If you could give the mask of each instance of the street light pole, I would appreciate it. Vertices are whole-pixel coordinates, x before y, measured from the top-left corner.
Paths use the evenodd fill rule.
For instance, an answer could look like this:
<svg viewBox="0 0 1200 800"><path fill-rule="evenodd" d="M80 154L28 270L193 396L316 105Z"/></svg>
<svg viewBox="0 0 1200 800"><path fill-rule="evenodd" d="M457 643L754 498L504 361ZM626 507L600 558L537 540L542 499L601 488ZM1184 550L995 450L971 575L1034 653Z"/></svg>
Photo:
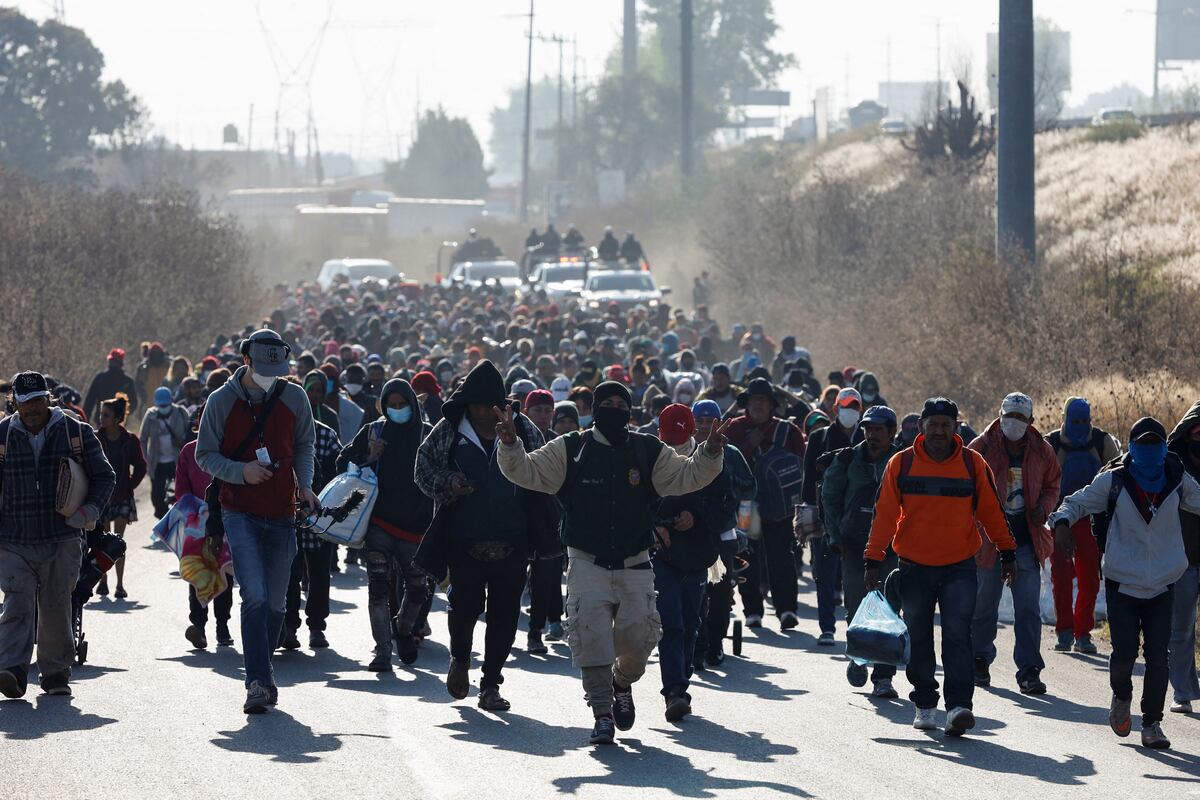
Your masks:
<svg viewBox="0 0 1200 800"><path fill-rule="evenodd" d="M1034 41L1032 0L999 0L999 76L998 129L996 257L1000 260L1015 256L1029 269L1036 261L1034 111Z"/></svg>
<svg viewBox="0 0 1200 800"><path fill-rule="evenodd" d="M681 173L686 178L693 174L693 132L692 125L693 103L693 77L692 66L693 44L693 0L681 0L680 21L681 29Z"/></svg>
<svg viewBox="0 0 1200 800"><path fill-rule="evenodd" d="M525 92L524 125L522 155L522 173L519 216L522 223L526 223L528 219L529 192L530 142L531 131L532 57L534 35L533 31L534 21L534 0L530 0L526 85Z"/></svg>

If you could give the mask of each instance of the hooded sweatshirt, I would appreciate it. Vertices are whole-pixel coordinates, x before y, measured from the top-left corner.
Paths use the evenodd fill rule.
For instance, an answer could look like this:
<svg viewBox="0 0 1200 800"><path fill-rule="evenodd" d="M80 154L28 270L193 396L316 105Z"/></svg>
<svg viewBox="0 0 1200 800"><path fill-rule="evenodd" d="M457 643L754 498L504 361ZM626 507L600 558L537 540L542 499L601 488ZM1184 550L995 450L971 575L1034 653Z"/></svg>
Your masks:
<svg viewBox="0 0 1200 800"><path fill-rule="evenodd" d="M338 458L337 465L339 472L344 472L350 463L373 467L378 478L379 490L370 522L398 539L418 543L432 518L432 502L416 487L414 473L417 450L432 427L423 422L415 392L406 380L395 378L385 384L381 393L381 406L386 409L389 396L402 394L413 414L408 422L401 424L394 423L385 415L364 426ZM369 441L375 435L385 442L383 454L375 463L368 459Z"/></svg>
<svg viewBox="0 0 1200 800"><path fill-rule="evenodd" d="M223 482L220 497L223 508L273 519L293 517L296 489L311 489L313 480L315 433L311 408L306 393L299 385L285 382L280 396L267 419L262 436L269 455L279 466L272 477L263 483L252 486L245 484L242 471L245 463L255 460L259 442L252 442L235 458L235 450L254 427L254 416L262 410L266 393L257 389L249 391L241 384L248 367L243 366L209 397L201 420L196 449L196 460L201 469Z"/></svg>

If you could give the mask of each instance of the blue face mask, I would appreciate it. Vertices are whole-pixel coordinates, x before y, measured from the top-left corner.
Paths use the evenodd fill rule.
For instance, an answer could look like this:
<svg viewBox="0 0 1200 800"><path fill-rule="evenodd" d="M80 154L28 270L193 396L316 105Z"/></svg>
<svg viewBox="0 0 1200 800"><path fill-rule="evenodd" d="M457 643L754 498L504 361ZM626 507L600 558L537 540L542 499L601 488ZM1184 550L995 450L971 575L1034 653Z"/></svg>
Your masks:
<svg viewBox="0 0 1200 800"><path fill-rule="evenodd" d="M579 425L581 429L591 426L593 422L593 415L579 415Z"/></svg>
<svg viewBox="0 0 1200 800"><path fill-rule="evenodd" d="M1131 472L1138 483L1144 490L1154 492L1161 491L1165 482L1165 472L1164 468L1167 451L1167 445L1164 441L1160 443L1130 443L1129 450L1131 458Z"/></svg>
<svg viewBox="0 0 1200 800"><path fill-rule="evenodd" d="M1067 421L1063 426L1063 434L1068 443L1076 447L1081 447L1088 442L1091 437L1092 426L1089 420L1076 420L1074 421Z"/></svg>
<svg viewBox="0 0 1200 800"><path fill-rule="evenodd" d="M386 413L389 420L396 424L407 424L412 418L413 414L413 410L411 406L406 406L400 409L392 408L387 408Z"/></svg>

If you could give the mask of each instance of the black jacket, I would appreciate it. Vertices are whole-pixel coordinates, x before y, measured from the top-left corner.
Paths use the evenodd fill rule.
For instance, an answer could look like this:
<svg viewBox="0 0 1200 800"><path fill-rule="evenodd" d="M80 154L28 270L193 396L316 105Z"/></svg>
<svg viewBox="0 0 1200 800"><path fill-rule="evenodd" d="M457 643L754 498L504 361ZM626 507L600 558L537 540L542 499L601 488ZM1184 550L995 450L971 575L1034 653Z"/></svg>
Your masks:
<svg viewBox="0 0 1200 800"><path fill-rule="evenodd" d="M705 488L685 495L661 498L655 515L657 523L669 529L670 547L659 546L654 555L655 561L663 561L683 571L696 572L707 570L716 560L720 552L720 535L733 528L736 523L737 501L733 497L728 476L723 469ZM684 510L689 511L694 520L693 527L686 531L676 531L670 523Z"/></svg>
<svg viewBox="0 0 1200 800"><path fill-rule="evenodd" d="M431 427L422 421L414 391L407 382L401 379L392 379L385 384L382 395L382 403L386 403L388 396L398 392L403 394L414 414L410 421L402 425L391 422L386 416L364 425L338 458L337 465L339 472L344 472L349 463L373 467L378 477L379 490L372 515L387 523L413 534L423 534L432 519L433 502L416 487L414 476L417 449ZM367 462L371 430L378 431L386 445L378 463Z"/></svg>
<svg viewBox="0 0 1200 800"><path fill-rule="evenodd" d="M855 445L863 440L861 425L856 428L852 438L847 436L841 427L836 423L814 431L809 439L805 453L801 495L804 504L818 504L817 484L820 478L817 462L822 454Z"/></svg>
<svg viewBox="0 0 1200 800"><path fill-rule="evenodd" d="M1195 467L1190 459L1188 434L1192 428L1200 424L1200 400L1188 409L1188 411L1168 436L1168 450L1179 456L1187 472L1200 482L1200 470ZM1189 565L1200 564L1200 517L1180 509L1181 530Z"/></svg>

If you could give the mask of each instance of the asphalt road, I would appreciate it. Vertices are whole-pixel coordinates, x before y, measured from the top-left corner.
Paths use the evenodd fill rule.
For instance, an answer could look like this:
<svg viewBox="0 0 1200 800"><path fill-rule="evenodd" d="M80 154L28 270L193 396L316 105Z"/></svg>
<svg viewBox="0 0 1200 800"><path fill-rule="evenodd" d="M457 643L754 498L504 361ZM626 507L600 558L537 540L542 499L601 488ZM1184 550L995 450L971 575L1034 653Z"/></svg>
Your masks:
<svg viewBox="0 0 1200 800"><path fill-rule="evenodd" d="M149 543L147 522L131 529L127 601L93 601L84 619L91 647L88 665L76 669L73 699L42 697L34 684L23 700L0 702L0 798L143 798L214 796L236 798L477 798L624 797L742 797L1078 797L1088 791L1097 797L1200 797L1200 718L1167 714L1166 729L1176 749L1153 753L1136 746L1137 735L1118 740L1107 727L1106 657L1047 653L1047 697L1023 698L1003 657L993 670L996 687L976 693L977 729L964 740L913 731L908 701L875 701L847 684L841 644L832 652L815 645L815 595L805 579L801 627L785 636L771 626L748 636L744 656L700 677L693 690L695 714L678 725L664 721L656 665L635 689L639 723L612 748L588 747L591 719L564 645L556 644L546 658L526 655L521 634L506 670L505 696L513 702L512 712L493 716L446 694L443 679L448 657L441 600L432 618L435 633L414 668L377 676L363 669L370 658L364 570L354 567L334 579L329 651L278 654L275 662L282 693L278 709L258 718L242 715L241 653L236 646L193 653L182 635L187 623L186 590L170 553ZM1000 638L1001 652L1012 652L1008 630ZM896 688L909 690L901 675Z"/></svg>

